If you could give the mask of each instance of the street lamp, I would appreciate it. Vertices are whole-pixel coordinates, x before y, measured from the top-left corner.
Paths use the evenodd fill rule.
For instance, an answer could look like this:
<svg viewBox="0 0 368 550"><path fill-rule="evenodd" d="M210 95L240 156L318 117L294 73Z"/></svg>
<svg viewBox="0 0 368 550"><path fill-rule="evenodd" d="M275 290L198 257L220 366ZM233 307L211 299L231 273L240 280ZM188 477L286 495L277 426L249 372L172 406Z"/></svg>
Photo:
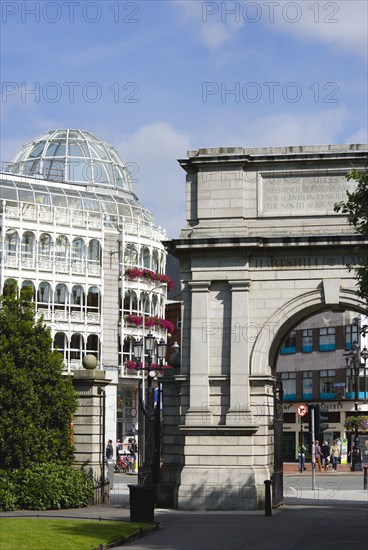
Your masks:
<svg viewBox="0 0 368 550"><path fill-rule="evenodd" d="M140 449L140 461L138 475L138 485L151 486L158 484L160 460L161 420L161 414L160 407L161 397L160 384L158 383L155 389L153 383L157 378L157 374L164 369L164 362L166 355L167 345L165 341L161 338L158 344L153 334L150 332L139 341L133 344L133 351L137 367L142 369L142 380L145 380L147 372L147 389L142 389L142 417L140 439L139 445ZM147 361L141 364L139 359L147 353ZM156 356L160 364L153 364L153 358ZM157 389L156 405L155 406L154 390Z"/></svg>
<svg viewBox="0 0 368 550"><path fill-rule="evenodd" d="M363 398L365 403L367 400L367 370L366 365L368 358L368 350L366 346L365 346L361 352L360 355L364 362L364 396Z"/></svg>
<svg viewBox="0 0 368 550"><path fill-rule="evenodd" d="M350 369L354 376L354 387L355 411L358 412L359 389L360 374L363 373L364 377L364 399L366 399L366 364L368 357L368 351L366 347L361 351L357 342L353 342L351 349L344 354L346 362L346 367ZM362 471L361 457L361 453L359 441L358 427L355 423L354 445L353 446L352 452L351 471ZM361 362L363 358L364 363Z"/></svg>

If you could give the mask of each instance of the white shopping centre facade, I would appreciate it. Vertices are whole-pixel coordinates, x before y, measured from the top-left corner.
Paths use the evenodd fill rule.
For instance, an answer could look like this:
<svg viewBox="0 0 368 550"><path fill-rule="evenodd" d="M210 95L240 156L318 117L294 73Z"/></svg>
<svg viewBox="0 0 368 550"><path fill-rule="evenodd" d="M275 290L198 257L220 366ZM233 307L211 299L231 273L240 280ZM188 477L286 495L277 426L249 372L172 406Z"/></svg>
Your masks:
<svg viewBox="0 0 368 550"><path fill-rule="evenodd" d="M132 344L134 339L142 337L140 323L144 304L146 314L157 320L152 330L156 339L166 338L166 325L160 322L165 316L166 287L142 275L143 269L152 272L157 280L164 279L166 256L162 241L167 235L154 223L152 215L139 201L133 190L127 167L114 148L89 132L78 130L57 130L48 132L25 145L1 173L0 190L0 292L9 280L15 280L19 288L27 286L33 287L37 314L50 326L54 346L64 355L65 371L69 373L81 368L84 355L93 353L98 361L98 368L109 371L107 377L113 381L107 388L106 417L106 437L114 440L130 430L137 428L136 408L138 380L137 373L126 368L127 361L132 360ZM126 276L126 269L136 269L134 276Z"/></svg>

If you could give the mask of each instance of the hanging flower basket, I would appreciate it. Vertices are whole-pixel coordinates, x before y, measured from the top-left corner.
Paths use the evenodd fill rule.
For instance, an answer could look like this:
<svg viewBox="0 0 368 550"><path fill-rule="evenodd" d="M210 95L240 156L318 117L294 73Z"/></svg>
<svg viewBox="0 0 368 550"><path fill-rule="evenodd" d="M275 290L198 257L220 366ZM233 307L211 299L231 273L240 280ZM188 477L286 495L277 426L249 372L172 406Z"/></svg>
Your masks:
<svg viewBox="0 0 368 550"><path fill-rule="evenodd" d="M149 363L145 363L144 368L143 370L142 366L142 362L137 363L133 361L129 360L124 363L125 367L131 370L140 371L144 370L146 371L153 370L159 373L167 369L169 369L174 368L170 365L162 365L154 363L150 365L147 364Z"/></svg>
<svg viewBox="0 0 368 550"><path fill-rule="evenodd" d="M368 416L366 415L359 415L357 416L352 416L347 418L345 422L345 428L350 432L355 432L356 430L359 432L367 432L368 430Z"/></svg>
<svg viewBox="0 0 368 550"><path fill-rule="evenodd" d="M145 317L145 327L150 328L158 327L164 330L171 334L174 332L175 328L174 324L169 321L168 320L156 317ZM132 326L141 327L143 324L143 317L130 314L123 317L128 326Z"/></svg>
<svg viewBox="0 0 368 550"><path fill-rule="evenodd" d="M167 275L158 273L147 269L133 268L129 268L125 270L125 276L132 280L142 279L152 282L166 283L170 291L174 287L174 283L172 279Z"/></svg>

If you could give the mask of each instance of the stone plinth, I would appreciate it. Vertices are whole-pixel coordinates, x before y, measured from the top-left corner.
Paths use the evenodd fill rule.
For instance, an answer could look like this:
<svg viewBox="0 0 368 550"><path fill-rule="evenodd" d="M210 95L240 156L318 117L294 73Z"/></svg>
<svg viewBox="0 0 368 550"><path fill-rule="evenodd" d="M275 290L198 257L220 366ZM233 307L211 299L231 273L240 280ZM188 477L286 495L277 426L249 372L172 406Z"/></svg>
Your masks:
<svg viewBox="0 0 368 550"><path fill-rule="evenodd" d="M105 412L105 387L111 382L106 377L106 372L99 370L81 370L74 373L73 383L78 395L78 407L74 417L75 466L79 467L96 478L104 477L104 455L106 443L105 438L104 424Z"/></svg>

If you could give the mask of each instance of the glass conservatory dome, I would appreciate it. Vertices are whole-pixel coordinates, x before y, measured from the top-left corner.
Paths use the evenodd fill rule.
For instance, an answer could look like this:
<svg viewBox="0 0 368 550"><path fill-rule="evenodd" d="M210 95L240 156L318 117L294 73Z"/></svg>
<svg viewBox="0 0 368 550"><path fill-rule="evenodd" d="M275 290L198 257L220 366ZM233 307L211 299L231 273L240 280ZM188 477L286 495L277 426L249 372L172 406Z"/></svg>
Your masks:
<svg viewBox="0 0 368 550"><path fill-rule="evenodd" d="M117 152L114 147L99 139L90 132L69 129L50 131L40 136L28 144L24 145L8 167L8 172L36 177L49 181L86 185L94 185L121 189L132 192L132 188L127 167Z"/></svg>

